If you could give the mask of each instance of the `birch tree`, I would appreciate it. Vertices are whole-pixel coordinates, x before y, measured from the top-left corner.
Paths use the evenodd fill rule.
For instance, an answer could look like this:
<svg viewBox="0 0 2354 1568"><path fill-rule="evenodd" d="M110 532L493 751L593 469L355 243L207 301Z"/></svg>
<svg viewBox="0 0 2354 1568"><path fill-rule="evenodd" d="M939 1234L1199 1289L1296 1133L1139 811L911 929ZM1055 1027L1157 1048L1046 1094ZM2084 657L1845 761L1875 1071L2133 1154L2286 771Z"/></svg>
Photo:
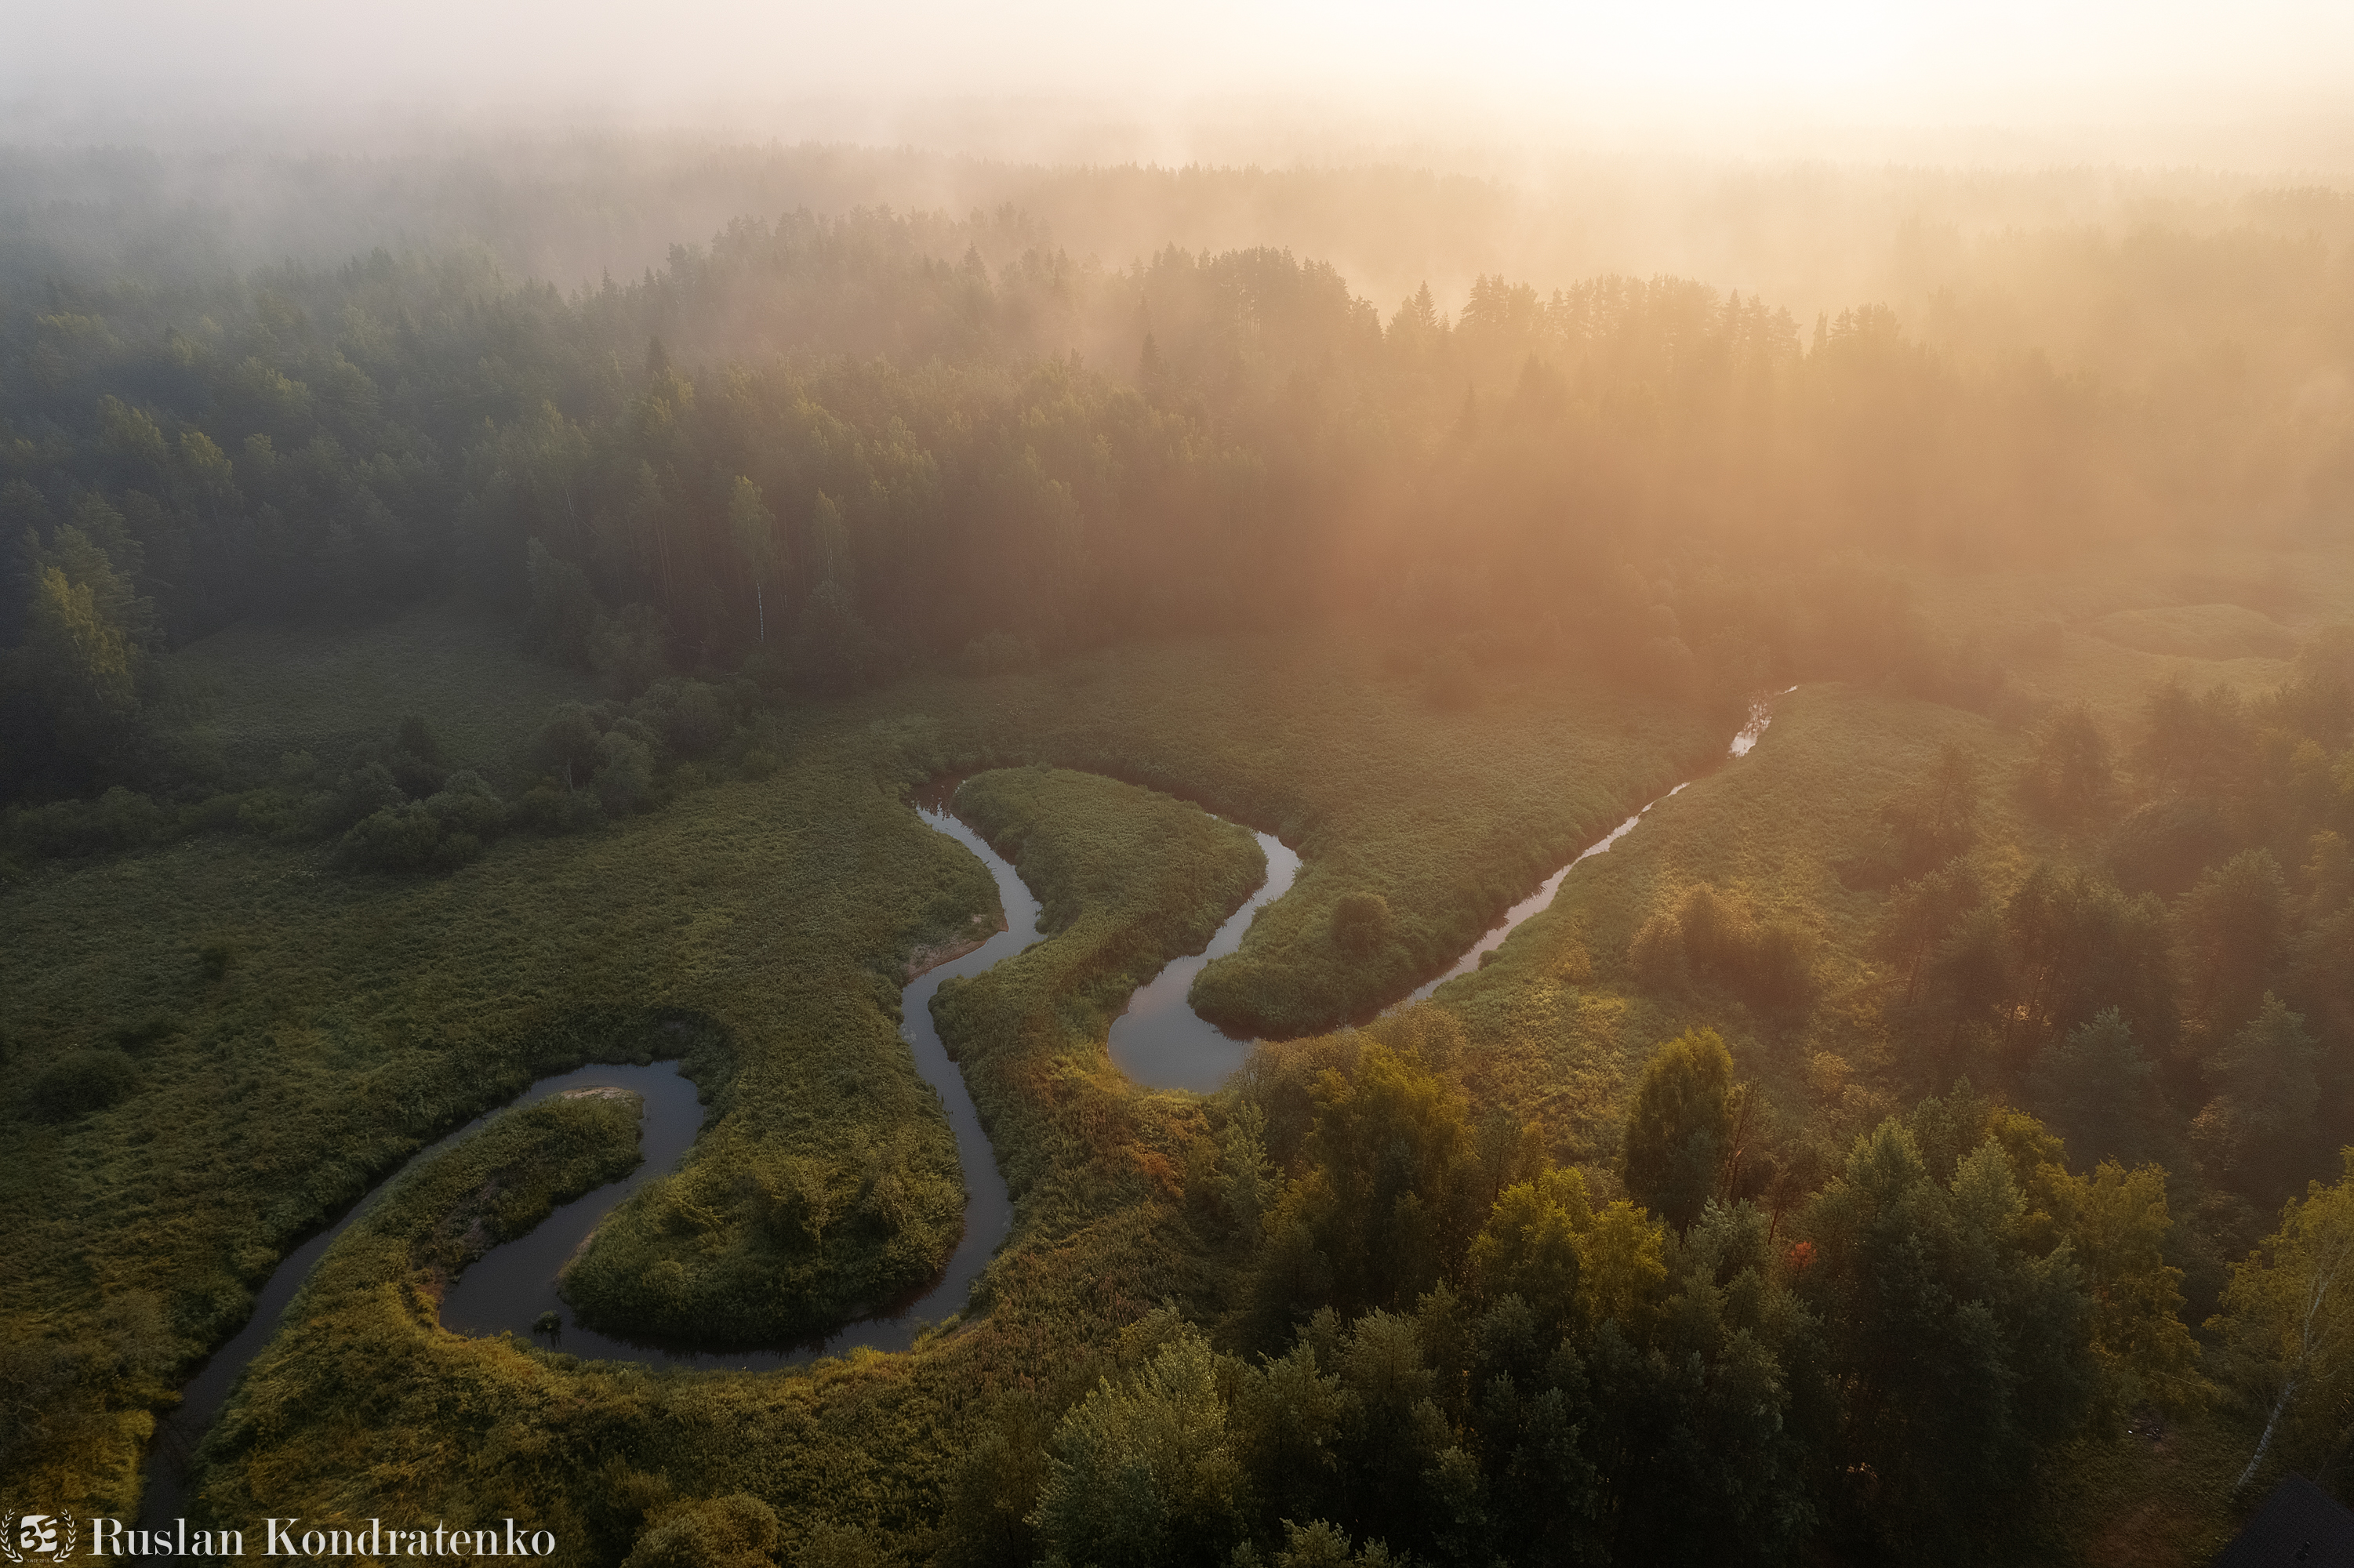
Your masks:
<svg viewBox="0 0 2354 1568"><path fill-rule="evenodd" d="M2221 1313L2209 1326L2221 1332L2243 1389L2266 1415L2257 1444L2235 1487L2244 1490L2280 1448L2293 1464L2327 1450L2347 1425L2346 1401L2354 1392L2354 1150L2347 1151L2347 1173L2332 1187L2313 1183L2306 1198L2287 1203L2278 1230L2235 1268Z"/></svg>
<svg viewBox="0 0 2354 1568"><path fill-rule="evenodd" d="M765 504L760 491L749 478L739 475L734 480L729 504L728 517L731 534L748 566L755 586L759 641L765 644L765 580L779 565L774 515Z"/></svg>

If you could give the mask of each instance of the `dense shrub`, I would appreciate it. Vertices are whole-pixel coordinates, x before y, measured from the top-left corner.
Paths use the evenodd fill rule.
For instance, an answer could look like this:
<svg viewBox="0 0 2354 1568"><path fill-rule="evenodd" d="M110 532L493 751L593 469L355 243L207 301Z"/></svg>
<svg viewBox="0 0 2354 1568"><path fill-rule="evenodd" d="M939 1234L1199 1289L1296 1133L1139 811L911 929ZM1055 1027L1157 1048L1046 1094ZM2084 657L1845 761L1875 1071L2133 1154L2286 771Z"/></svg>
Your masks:
<svg viewBox="0 0 2354 1568"><path fill-rule="evenodd" d="M387 767L380 760L364 761L340 777L332 789L310 798L305 812L309 832L323 837L342 833L375 813L398 808L408 798Z"/></svg>
<svg viewBox="0 0 2354 1568"><path fill-rule="evenodd" d="M154 842L164 834L168 824L164 811L149 797L118 785L110 789L95 801L65 800L8 812L5 824L7 841L30 858L68 855L128 848Z"/></svg>
<svg viewBox="0 0 2354 1568"><path fill-rule="evenodd" d="M596 750L600 733L589 709L579 704L565 704L553 710L526 748L527 762L535 772L553 778L568 789L587 782L598 763Z"/></svg>
<svg viewBox="0 0 2354 1568"><path fill-rule="evenodd" d="M518 821L540 832L555 834L582 832L604 822L605 811L596 794L585 789L567 789L542 783L526 791L514 811Z"/></svg>
<svg viewBox="0 0 2354 1568"><path fill-rule="evenodd" d="M380 872L417 871L430 863L440 834L440 823L419 805L410 804L375 811L346 832L337 846L338 862L354 869Z"/></svg>
<svg viewBox="0 0 2354 1568"><path fill-rule="evenodd" d="M1646 987L1669 991L1693 980L1719 986L1764 1012L1802 1012L1813 999L1812 941L1803 930L1782 923L1757 924L1744 907L1703 882L1690 888L1681 900L1653 914L1638 930L1628 950L1628 968Z"/></svg>
<svg viewBox="0 0 2354 1568"><path fill-rule="evenodd" d="M1355 892L1343 895L1334 906L1331 925L1334 944L1348 952L1362 956L1392 940L1395 925L1387 901L1381 895L1369 892Z"/></svg>
<svg viewBox="0 0 2354 1568"><path fill-rule="evenodd" d="M440 823L445 832L472 834L478 839L490 839L504 827L508 814L505 805L476 772L462 771L451 775L440 790L422 802L424 810Z"/></svg>
<svg viewBox="0 0 2354 1568"><path fill-rule="evenodd" d="M680 679L657 683L631 705L631 713L652 730L671 751L684 758L705 758L720 749L735 728L735 721L723 704L719 693L705 682Z"/></svg>
<svg viewBox="0 0 2354 1568"><path fill-rule="evenodd" d="M759 1568L773 1562L780 1532L774 1510L755 1497L740 1492L705 1501L677 1503L659 1513L638 1539L622 1568Z"/></svg>
<svg viewBox="0 0 2354 1568"><path fill-rule="evenodd" d="M599 741L596 753L597 767L588 782L607 812L614 816L626 815L645 804L653 781L655 750L650 736L633 720L620 719Z"/></svg>

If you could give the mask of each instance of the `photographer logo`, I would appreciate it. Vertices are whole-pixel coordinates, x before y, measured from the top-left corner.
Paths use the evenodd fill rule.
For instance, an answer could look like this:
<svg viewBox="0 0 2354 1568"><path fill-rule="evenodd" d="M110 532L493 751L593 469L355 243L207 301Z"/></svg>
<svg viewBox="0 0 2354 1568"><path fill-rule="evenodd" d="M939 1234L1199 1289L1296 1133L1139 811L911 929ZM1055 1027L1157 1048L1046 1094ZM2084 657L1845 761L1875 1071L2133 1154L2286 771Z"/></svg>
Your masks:
<svg viewBox="0 0 2354 1568"><path fill-rule="evenodd" d="M62 1562L71 1557L76 1542L77 1524L71 1516L11 1512L0 1520L0 1551L11 1563Z"/></svg>
<svg viewBox="0 0 2354 1568"><path fill-rule="evenodd" d="M310 1526L302 1517L271 1517L262 1520L256 1556L327 1561L398 1557L550 1558L557 1552L557 1536L546 1529L527 1529L510 1516L494 1525L452 1529L444 1522L409 1528L371 1517L364 1529L340 1525ZM190 1527L186 1517L175 1517L170 1527L128 1526L119 1517L91 1516L87 1561L99 1562L151 1556L213 1561L247 1556L249 1527ZM67 1563L76 1552L80 1531L73 1516L10 1511L0 1517L0 1567Z"/></svg>

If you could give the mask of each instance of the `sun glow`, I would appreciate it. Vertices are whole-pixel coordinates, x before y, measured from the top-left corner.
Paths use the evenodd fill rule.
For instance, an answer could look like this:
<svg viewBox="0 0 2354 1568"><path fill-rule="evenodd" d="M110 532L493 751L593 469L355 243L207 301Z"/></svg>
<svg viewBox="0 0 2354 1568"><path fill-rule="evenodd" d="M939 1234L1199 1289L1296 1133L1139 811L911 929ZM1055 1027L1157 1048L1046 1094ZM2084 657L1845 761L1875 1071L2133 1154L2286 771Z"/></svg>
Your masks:
<svg viewBox="0 0 2354 1568"><path fill-rule="evenodd" d="M1130 118L1167 117L1236 97L1428 134L1440 123L1668 126L1728 122L1811 125L2188 120L2337 111L2337 90L2354 65L2354 7L2273 0L2232 9L2177 4L1885 5L1835 0L1773 6L1710 0L1649 6L1498 0L1446 7L1393 0L1342 6L1321 0L1121 6L1037 0L981 8L926 2L826 10L695 0L653 11L613 0L525 0L486 10L465 0L419 0L394 18L281 0L241 5L231 16L145 0L104 0L18 16L0 96L56 103L137 81L176 96L355 102L430 98L510 111L546 101L667 117L802 105L776 124L789 134L812 133L810 105L854 103L917 116L948 101L1041 97ZM214 62L200 80L184 69L197 55Z"/></svg>

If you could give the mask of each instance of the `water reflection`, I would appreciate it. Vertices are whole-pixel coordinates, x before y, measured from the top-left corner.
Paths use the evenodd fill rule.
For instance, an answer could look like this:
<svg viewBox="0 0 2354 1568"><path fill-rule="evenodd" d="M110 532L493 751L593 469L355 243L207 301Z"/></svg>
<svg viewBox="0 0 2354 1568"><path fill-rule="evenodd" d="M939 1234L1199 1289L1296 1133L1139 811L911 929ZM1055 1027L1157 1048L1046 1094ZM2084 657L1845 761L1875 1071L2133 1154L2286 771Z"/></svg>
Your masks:
<svg viewBox="0 0 2354 1568"><path fill-rule="evenodd" d="M1132 995L1126 1010L1111 1024L1108 1044L1113 1062L1134 1081L1151 1086L1210 1092L1242 1065L1256 1041L1232 1038L1197 1015L1185 1000L1194 979L1208 962L1236 951L1257 912L1289 890L1300 867L1299 854L1267 832L1254 834L1267 860L1266 880L1217 930L1201 952L1173 960Z"/></svg>

